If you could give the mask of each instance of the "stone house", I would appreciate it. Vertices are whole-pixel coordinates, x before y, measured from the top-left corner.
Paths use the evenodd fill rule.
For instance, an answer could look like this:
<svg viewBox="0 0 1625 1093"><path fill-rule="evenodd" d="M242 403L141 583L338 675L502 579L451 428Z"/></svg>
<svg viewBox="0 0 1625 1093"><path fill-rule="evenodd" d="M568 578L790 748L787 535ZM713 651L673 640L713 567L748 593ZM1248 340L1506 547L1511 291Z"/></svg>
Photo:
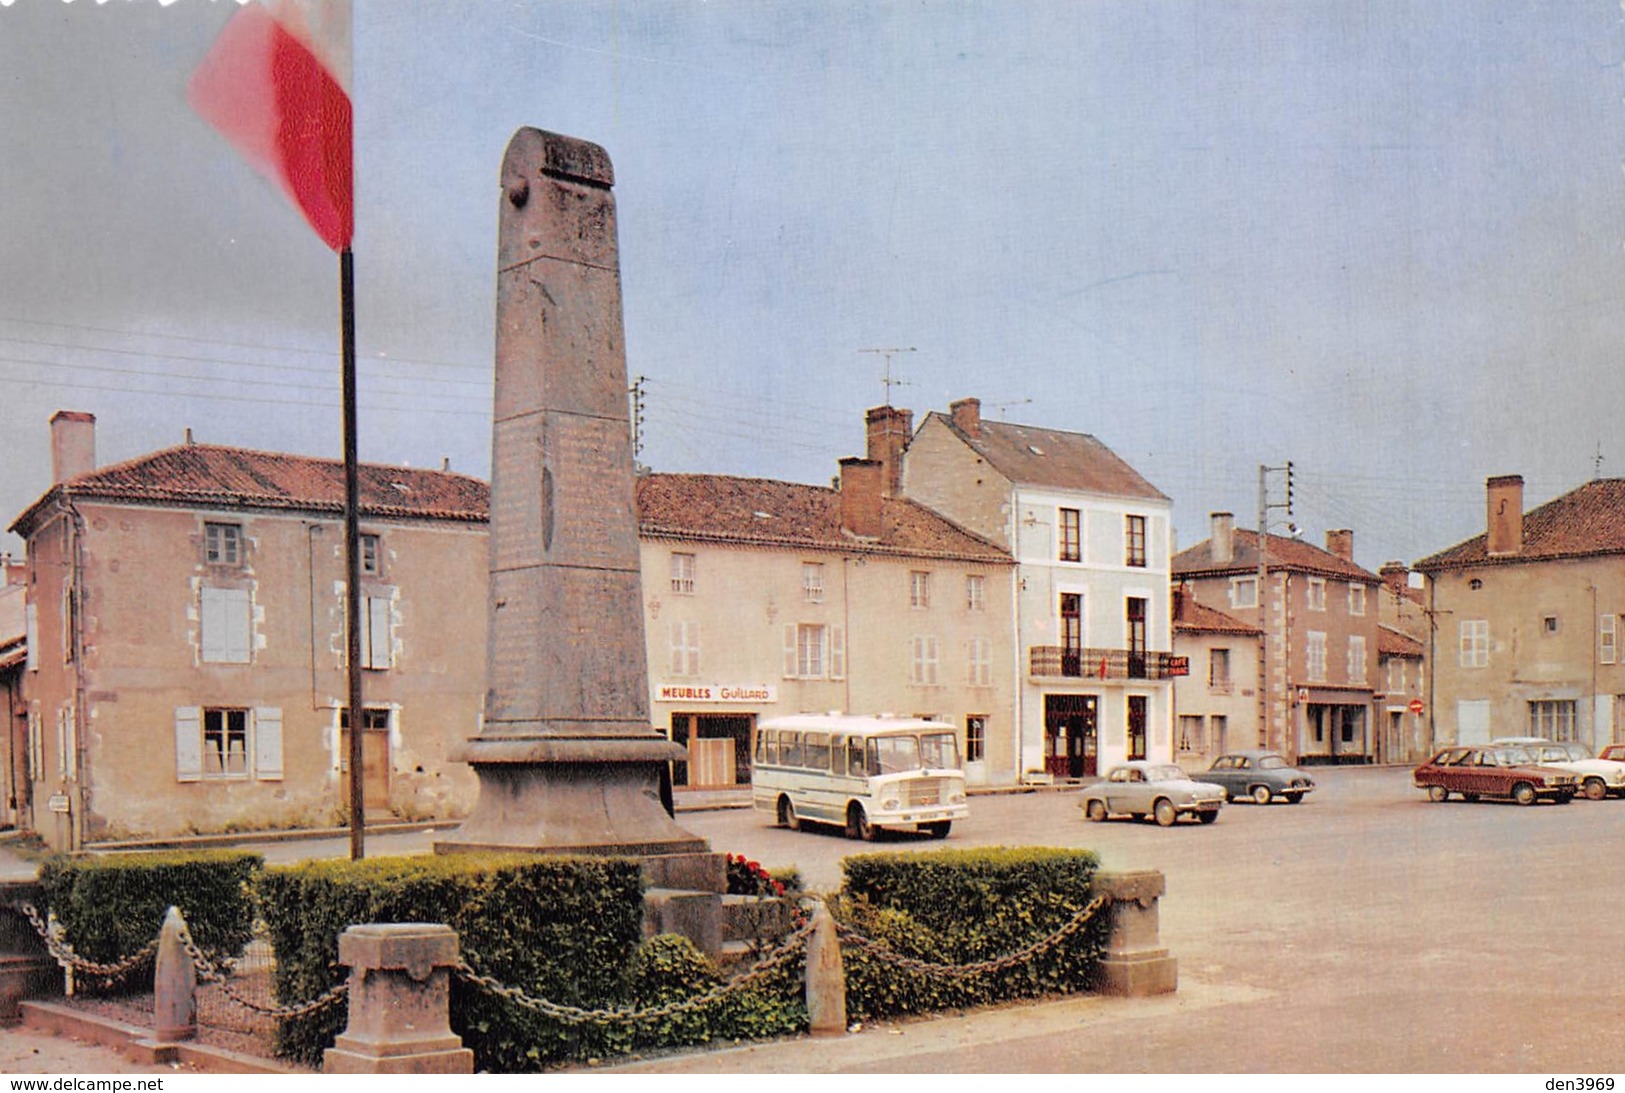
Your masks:
<svg viewBox="0 0 1625 1093"><path fill-rule="evenodd" d="M1277 750L1295 763L1361 763L1378 761L1381 744L1375 726L1378 656L1378 615L1376 597L1382 579L1353 562L1353 532L1348 530L1327 531L1327 549L1275 535L1265 535L1262 583L1259 533L1235 528L1232 513L1211 514L1211 537L1173 558L1172 573L1200 604L1261 626L1260 729L1256 746Z"/></svg>
<svg viewBox="0 0 1625 1093"><path fill-rule="evenodd" d="M1015 651L1019 663L1015 713L1020 725L1018 759L1023 773L1071 780L1085 778L1127 758L1172 759L1173 680L1184 668L1172 653L1169 575L1172 502L1104 444L1085 433L982 420L977 398L953 402L947 414L931 412L911 436L911 412L887 406L868 411L869 456L887 465L889 487L1010 552L1016 562Z"/></svg>
<svg viewBox="0 0 1625 1093"><path fill-rule="evenodd" d="M98 469L93 416L63 412L50 422L54 484L10 526L26 543L27 659L22 686L27 728L28 822L56 850L127 837L332 824L346 811L347 761L342 464L337 461L190 443ZM362 466L366 807L406 817L442 817L467 811L477 788L471 771L447 755L478 728L484 678L484 597L468 591L485 587L488 489L482 481L449 472Z"/></svg>
<svg viewBox="0 0 1625 1093"><path fill-rule="evenodd" d="M970 783L1013 782L1018 773L1011 632L1012 561L1005 551L913 502L887 493L878 460L843 459L837 488L714 475L646 473L636 480L652 717L690 756L673 775L678 788L748 783L751 734L760 718L803 712L892 713L934 717L956 726Z"/></svg>
<svg viewBox="0 0 1625 1093"><path fill-rule="evenodd" d="M12 562L9 556L0 556L0 730L4 735L4 750L0 754L0 829L20 827L28 813L30 793L27 777L27 707L22 695L22 679L27 652L26 639L26 566Z"/></svg>
<svg viewBox="0 0 1625 1093"><path fill-rule="evenodd" d="M1427 730L1427 707L1430 699L1428 649L1433 635L1424 589L1411 583L1411 571L1403 562L1389 561L1378 570L1384 586L1378 596L1380 705L1382 723L1380 757L1386 763L1417 763L1431 755L1431 742Z"/></svg>
<svg viewBox="0 0 1625 1093"><path fill-rule="evenodd" d="M1176 587L1173 592L1172 619L1173 652L1190 664L1190 674L1174 679L1174 759L1190 772L1206 769L1219 754L1257 747L1260 704L1257 696L1260 630L1255 625L1199 603L1187 588Z"/></svg>
<svg viewBox="0 0 1625 1093"><path fill-rule="evenodd" d="M1432 654L1431 733L1435 744L1479 742L1507 735L1533 735L1581 742L1594 751L1625 738L1625 661L1620 644L1625 602L1625 479L1597 479L1525 512L1523 478L1515 475L1487 479L1485 532L1415 563L1427 579L1428 611L1439 622Z"/></svg>

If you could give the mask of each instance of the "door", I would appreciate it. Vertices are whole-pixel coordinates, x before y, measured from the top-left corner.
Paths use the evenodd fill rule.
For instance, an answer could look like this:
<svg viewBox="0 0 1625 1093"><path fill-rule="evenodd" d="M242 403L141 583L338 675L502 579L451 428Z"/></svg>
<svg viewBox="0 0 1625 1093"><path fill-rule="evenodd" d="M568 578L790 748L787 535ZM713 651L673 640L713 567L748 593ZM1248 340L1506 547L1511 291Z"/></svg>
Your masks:
<svg viewBox="0 0 1625 1093"><path fill-rule="evenodd" d="M368 814L387 811L390 805L389 784L390 755L387 725L381 729L368 725L364 731L362 741L363 763L363 807ZM341 729L340 751L341 761L341 798L347 810L350 799L349 759L350 755L349 729Z"/></svg>
<svg viewBox="0 0 1625 1093"><path fill-rule="evenodd" d="M1081 778L1095 775L1098 771L1097 697L1092 695L1045 695L1046 771L1058 777Z"/></svg>
<svg viewBox="0 0 1625 1093"><path fill-rule="evenodd" d="M1463 745L1488 743L1490 736L1490 704L1488 700L1460 700L1457 704L1457 743Z"/></svg>
<svg viewBox="0 0 1625 1093"><path fill-rule="evenodd" d="M1128 641L1128 659L1127 674L1130 679L1147 679L1147 599L1139 597L1129 597L1126 601L1126 633Z"/></svg>

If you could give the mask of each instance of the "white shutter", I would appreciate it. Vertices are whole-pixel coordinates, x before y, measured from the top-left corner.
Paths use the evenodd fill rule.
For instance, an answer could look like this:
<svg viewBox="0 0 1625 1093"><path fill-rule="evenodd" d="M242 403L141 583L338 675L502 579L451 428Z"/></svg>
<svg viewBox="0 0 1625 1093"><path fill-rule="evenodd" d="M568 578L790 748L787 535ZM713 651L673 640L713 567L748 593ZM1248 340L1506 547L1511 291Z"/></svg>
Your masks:
<svg viewBox="0 0 1625 1093"><path fill-rule="evenodd" d="M186 782L202 780L201 708L197 707L177 707L175 711L175 731L176 775L178 781Z"/></svg>
<svg viewBox="0 0 1625 1093"><path fill-rule="evenodd" d="M846 675L846 659L844 627L829 627L829 678L834 679L844 679Z"/></svg>
<svg viewBox="0 0 1625 1093"><path fill-rule="evenodd" d="M207 663L250 663L250 604L248 590L205 587L200 592L200 644L202 660Z"/></svg>
<svg viewBox="0 0 1625 1093"><path fill-rule="evenodd" d="M362 648L363 667L371 669L390 669L393 665L392 656L393 652L391 599L380 596L376 597L365 597L365 615Z"/></svg>
<svg viewBox="0 0 1625 1093"><path fill-rule="evenodd" d="M1615 664L1617 656L1616 615L1612 614L1599 615L1599 662L1603 664Z"/></svg>
<svg viewBox="0 0 1625 1093"><path fill-rule="evenodd" d="M787 624L784 628L784 670L783 674L785 678L796 678L798 674L797 645L797 627L793 624Z"/></svg>
<svg viewBox="0 0 1625 1093"><path fill-rule="evenodd" d="M282 780L283 774L282 714L280 708L274 707L254 708L254 772L256 777L263 780Z"/></svg>
<svg viewBox="0 0 1625 1093"><path fill-rule="evenodd" d="M38 669L38 647L39 643L38 632L37 609L35 604L29 602L25 607L25 634L26 658L25 665L26 669L32 671Z"/></svg>

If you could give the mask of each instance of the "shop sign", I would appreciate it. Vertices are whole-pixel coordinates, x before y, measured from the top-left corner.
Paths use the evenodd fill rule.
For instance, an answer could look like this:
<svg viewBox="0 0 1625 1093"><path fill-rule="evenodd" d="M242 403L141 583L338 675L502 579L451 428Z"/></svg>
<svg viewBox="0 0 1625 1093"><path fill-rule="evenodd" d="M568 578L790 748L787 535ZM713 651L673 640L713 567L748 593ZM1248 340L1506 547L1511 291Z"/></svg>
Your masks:
<svg viewBox="0 0 1625 1093"><path fill-rule="evenodd" d="M656 688L656 702L704 702L769 704L777 702L776 687L771 685L678 684L662 683Z"/></svg>

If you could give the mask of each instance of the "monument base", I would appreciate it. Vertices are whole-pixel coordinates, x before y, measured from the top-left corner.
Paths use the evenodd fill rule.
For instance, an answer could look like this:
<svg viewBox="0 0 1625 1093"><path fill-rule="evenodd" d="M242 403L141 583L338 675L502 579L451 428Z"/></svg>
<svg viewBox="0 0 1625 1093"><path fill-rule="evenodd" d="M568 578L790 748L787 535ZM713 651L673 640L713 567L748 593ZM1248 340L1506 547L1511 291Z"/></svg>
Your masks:
<svg viewBox="0 0 1625 1093"><path fill-rule="evenodd" d="M433 846L437 854L484 851L594 854L641 857L709 852L709 842L679 827L663 806L661 788L667 761L684 757L681 748L661 738L592 740L501 737L471 740L464 756L481 780L479 798L467 821Z"/></svg>

